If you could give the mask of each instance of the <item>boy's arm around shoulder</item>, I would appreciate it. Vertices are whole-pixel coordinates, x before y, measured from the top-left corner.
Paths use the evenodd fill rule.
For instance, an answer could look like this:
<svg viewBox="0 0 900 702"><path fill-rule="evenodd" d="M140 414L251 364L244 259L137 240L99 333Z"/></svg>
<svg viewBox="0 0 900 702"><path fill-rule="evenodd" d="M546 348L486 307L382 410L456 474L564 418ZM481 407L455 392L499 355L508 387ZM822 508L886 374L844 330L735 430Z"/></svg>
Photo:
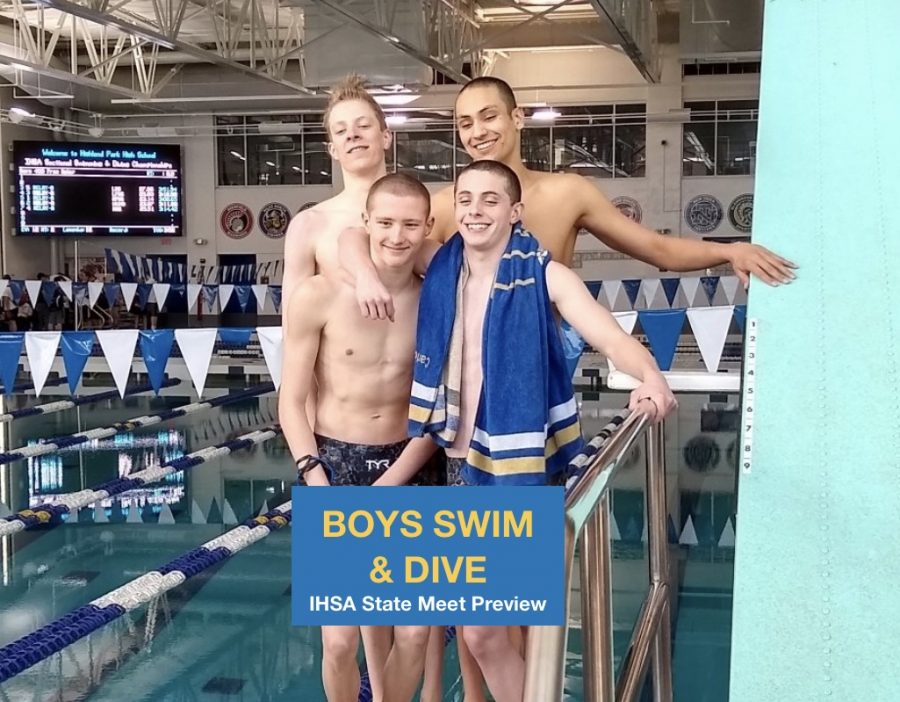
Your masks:
<svg viewBox="0 0 900 702"><path fill-rule="evenodd" d="M677 407L677 403L655 361L648 351L635 339L624 332L611 313L594 299L578 275L561 264L551 261L547 266L547 284L550 297L562 316L590 345L610 359L617 368L641 381L639 387L632 392L629 407L647 413L652 419L660 420ZM653 402L640 402L648 398Z"/></svg>
<svg viewBox="0 0 900 702"><path fill-rule="evenodd" d="M294 290L305 280L315 275L316 267L316 253L317 231L323 224L324 215L311 208L295 215L289 224L285 238L284 261L284 272L282 278L282 287L283 299L289 302L292 298ZM286 321L288 305L284 304L282 312L282 319Z"/></svg>
<svg viewBox="0 0 900 702"><path fill-rule="evenodd" d="M279 420L295 462L306 456L317 457L318 451L313 429L306 410L307 401L314 384L315 365L319 350L321 334L327 320L334 294L334 285L323 276L309 277L296 287L287 305L283 320L284 331L282 383L279 392ZM323 469L318 466L306 474L305 478L308 485L328 485L328 479Z"/></svg>

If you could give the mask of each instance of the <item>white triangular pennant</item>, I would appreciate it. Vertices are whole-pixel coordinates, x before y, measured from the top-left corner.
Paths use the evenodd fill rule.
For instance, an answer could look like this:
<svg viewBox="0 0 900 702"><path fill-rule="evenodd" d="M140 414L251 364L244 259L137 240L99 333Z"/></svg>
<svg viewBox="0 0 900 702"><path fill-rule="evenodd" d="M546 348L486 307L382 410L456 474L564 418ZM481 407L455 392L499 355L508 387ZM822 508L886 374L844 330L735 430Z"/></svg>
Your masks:
<svg viewBox="0 0 900 702"><path fill-rule="evenodd" d="M217 329L175 329L175 336L184 361L198 395L198 397L202 397L217 333Z"/></svg>
<svg viewBox="0 0 900 702"><path fill-rule="evenodd" d="M74 302L72 287L72 280L64 280L57 283L59 287L70 301Z"/></svg>
<svg viewBox="0 0 900 702"><path fill-rule="evenodd" d="M610 510L610 536L611 540L616 541L621 541L621 536L620 531L614 514Z"/></svg>
<svg viewBox="0 0 900 702"><path fill-rule="evenodd" d="M682 277L680 283L680 287L686 298L686 306L691 307L695 304L695 300L698 289L700 285L700 281L699 277ZM706 299L704 295L704 300Z"/></svg>
<svg viewBox="0 0 900 702"><path fill-rule="evenodd" d="M35 306L38 302L42 285L42 281L38 280L26 280L25 284L32 306Z"/></svg>
<svg viewBox="0 0 900 702"><path fill-rule="evenodd" d="M638 316L638 311L628 311L626 312L615 312L613 315L619 325L625 333L631 335L633 332Z"/></svg>
<svg viewBox="0 0 900 702"><path fill-rule="evenodd" d="M137 290L138 284L136 283L121 283L120 287L126 311L130 310Z"/></svg>
<svg viewBox="0 0 900 702"><path fill-rule="evenodd" d="M81 508L71 508L66 517L66 524L74 524L78 523L79 515ZM2 511L2 505L0 505L0 518L3 518Z"/></svg>
<svg viewBox="0 0 900 702"><path fill-rule="evenodd" d="M139 333L138 329L125 329L123 330L99 330L95 332L121 397L123 397L131 370L135 348Z"/></svg>
<svg viewBox="0 0 900 702"><path fill-rule="evenodd" d="M95 306L103 290L103 282L88 282L89 303L91 308Z"/></svg>
<svg viewBox="0 0 900 702"><path fill-rule="evenodd" d="M206 524L206 518L203 512L200 508L196 500L192 500L191 511L191 524Z"/></svg>
<svg viewBox="0 0 900 702"><path fill-rule="evenodd" d="M644 279L642 283L640 292L643 297L645 304L648 309L653 307L655 297L657 296L661 287L661 283L659 279Z"/></svg>
<svg viewBox="0 0 900 702"><path fill-rule="evenodd" d="M724 292L728 304L735 304L735 298L740 282L736 276L722 276L719 285Z"/></svg>
<svg viewBox="0 0 900 702"><path fill-rule="evenodd" d="M235 286L232 284L221 284L219 287L219 299L220 311L224 310L229 302Z"/></svg>
<svg viewBox="0 0 900 702"><path fill-rule="evenodd" d="M223 525L234 525L238 524L238 520L234 512L232 507L227 499L224 499L222 514Z"/></svg>
<svg viewBox="0 0 900 702"><path fill-rule="evenodd" d="M735 548L735 531L730 517L727 521L725 526L718 541L718 546L721 548Z"/></svg>
<svg viewBox="0 0 900 702"><path fill-rule="evenodd" d="M689 546L695 546L699 544L693 522L692 517L689 515L679 538L679 544Z"/></svg>
<svg viewBox="0 0 900 702"><path fill-rule="evenodd" d="M168 503L163 502L159 515L158 524L175 524L175 519L170 507Z"/></svg>
<svg viewBox="0 0 900 702"><path fill-rule="evenodd" d="M128 515L126 519L126 523L143 523L141 515L141 511L139 507L136 503L132 503L128 510Z"/></svg>
<svg viewBox="0 0 900 702"><path fill-rule="evenodd" d="M251 287L258 304L259 312L263 312L266 305L268 286L267 284L253 284Z"/></svg>
<svg viewBox="0 0 900 702"><path fill-rule="evenodd" d="M153 291L159 310L162 311L167 299L171 285L167 283L153 283Z"/></svg>
<svg viewBox="0 0 900 702"><path fill-rule="evenodd" d="M614 312L613 315L619 325L626 334L631 335L633 332L638 316L638 311L627 311L625 312ZM608 357L607 362L610 372L614 372L616 370L614 365Z"/></svg>
<svg viewBox="0 0 900 702"><path fill-rule="evenodd" d="M267 502L268 501L264 501L258 514L258 516L262 516L267 514L269 512L269 508Z"/></svg>
<svg viewBox="0 0 900 702"><path fill-rule="evenodd" d="M257 332L269 373L275 385L276 390L280 387L282 364L282 327L258 327Z"/></svg>
<svg viewBox="0 0 900 702"><path fill-rule="evenodd" d="M94 503L94 523L108 523L109 519L105 509L99 501Z"/></svg>
<svg viewBox="0 0 900 702"><path fill-rule="evenodd" d="M692 308L687 310L687 315L700 351L708 372L717 373L727 335L733 315L734 306L723 306L721 307L708 307Z"/></svg>
<svg viewBox="0 0 900 702"><path fill-rule="evenodd" d="M61 332L38 331L25 333L25 347L36 395L40 396L42 390L51 369L61 337Z"/></svg>
<svg viewBox="0 0 900 702"><path fill-rule="evenodd" d="M603 282L602 291L606 296L608 309L614 311L617 298L621 290L622 286L621 280L612 280Z"/></svg>
<svg viewBox="0 0 900 702"><path fill-rule="evenodd" d="M202 284L189 283L187 286L187 295L188 311L192 310L196 304L198 298L202 289Z"/></svg>

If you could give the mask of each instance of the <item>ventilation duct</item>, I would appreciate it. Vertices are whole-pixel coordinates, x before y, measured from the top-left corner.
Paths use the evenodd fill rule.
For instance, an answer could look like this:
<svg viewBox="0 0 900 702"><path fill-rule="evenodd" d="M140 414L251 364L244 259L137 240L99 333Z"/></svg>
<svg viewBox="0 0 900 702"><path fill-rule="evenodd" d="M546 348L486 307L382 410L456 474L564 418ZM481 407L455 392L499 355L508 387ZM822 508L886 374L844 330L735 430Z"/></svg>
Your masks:
<svg viewBox="0 0 900 702"><path fill-rule="evenodd" d="M416 59L400 50L387 39L381 37L314 0L288 0L285 4L302 7L304 14L304 27L305 41L311 44L304 50L304 85L320 87L332 85L351 73L361 73L371 85L430 85L432 81L432 70ZM427 35L422 0L394 0L389 3L374 3L369 0L334 0L344 9L373 26L388 30L390 35L428 54ZM390 19L377 17L376 7L390 5ZM321 40L316 38L328 33Z"/></svg>

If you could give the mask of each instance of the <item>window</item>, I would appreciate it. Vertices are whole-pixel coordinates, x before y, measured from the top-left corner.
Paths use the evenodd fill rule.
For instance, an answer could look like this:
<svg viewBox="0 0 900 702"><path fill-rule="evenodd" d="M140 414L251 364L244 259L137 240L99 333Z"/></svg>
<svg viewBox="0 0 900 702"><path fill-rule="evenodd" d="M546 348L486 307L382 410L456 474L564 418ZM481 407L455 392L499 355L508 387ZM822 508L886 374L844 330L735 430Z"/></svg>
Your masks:
<svg viewBox="0 0 900 702"><path fill-rule="evenodd" d="M686 102L685 107L691 111L690 121L683 126L683 176L710 175L750 175L754 174L758 116L758 100L735 100L729 101Z"/></svg>
<svg viewBox="0 0 900 702"><path fill-rule="evenodd" d="M618 105L596 105L558 108L560 115L551 127L553 143L553 170L577 173L581 175L602 178L627 177L642 177L645 170L646 106L642 104L622 104Z"/></svg>
<svg viewBox="0 0 900 702"><path fill-rule="evenodd" d="M306 114L302 115L274 115L239 117L216 117L216 132L218 167L218 182L220 186L233 185L328 184L332 182L331 159L327 151L327 137L322 130L322 114Z"/></svg>
<svg viewBox="0 0 900 702"><path fill-rule="evenodd" d="M453 131L434 130L421 132L396 132L394 136L396 147L396 171L408 173L424 182L453 182L453 145L455 137Z"/></svg>
<svg viewBox="0 0 900 702"><path fill-rule="evenodd" d="M551 128L545 128L527 127L521 131L521 154L523 162L527 168L540 171L552 171L551 136Z"/></svg>

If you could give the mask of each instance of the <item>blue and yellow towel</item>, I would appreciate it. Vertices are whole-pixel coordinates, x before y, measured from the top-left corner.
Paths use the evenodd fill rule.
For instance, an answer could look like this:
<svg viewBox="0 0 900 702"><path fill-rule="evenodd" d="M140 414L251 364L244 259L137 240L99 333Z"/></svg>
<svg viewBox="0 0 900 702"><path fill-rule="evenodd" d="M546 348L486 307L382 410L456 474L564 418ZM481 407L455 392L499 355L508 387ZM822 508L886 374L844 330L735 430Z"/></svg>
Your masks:
<svg viewBox="0 0 900 702"><path fill-rule="evenodd" d="M562 472L583 445L571 378L568 373L558 327L547 290L545 266L550 255L517 223L498 269L484 320L482 348L483 382L473 435L462 476L469 484L545 485L549 477ZM440 446L451 446L459 426L459 393L462 369L462 339L461 298L467 275L462 238L457 232L435 255L425 279L420 300L414 378L409 417L409 436L429 434Z"/></svg>

